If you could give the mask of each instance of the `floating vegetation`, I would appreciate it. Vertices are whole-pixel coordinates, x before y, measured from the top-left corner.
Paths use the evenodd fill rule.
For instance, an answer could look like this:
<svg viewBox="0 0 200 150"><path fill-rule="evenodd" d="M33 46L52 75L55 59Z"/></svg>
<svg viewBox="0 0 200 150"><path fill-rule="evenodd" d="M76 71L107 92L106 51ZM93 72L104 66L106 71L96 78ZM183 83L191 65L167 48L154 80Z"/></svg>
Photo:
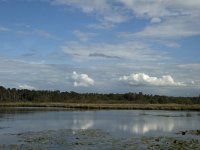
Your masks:
<svg viewBox="0 0 200 150"><path fill-rule="evenodd" d="M177 137L176 138L172 137L150 137L146 139L147 143L148 143L147 148L148 149L153 149L151 150L158 149L172 149L170 150L179 149L188 149L199 150L200 148L199 143L200 145L200 141L196 139L184 139Z"/></svg>
<svg viewBox="0 0 200 150"><path fill-rule="evenodd" d="M191 135L195 135L200 136L200 130L191 130L187 131L188 130L184 131L181 131L176 134L186 135L190 134Z"/></svg>
<svg viewBox="0 0 200 150"><path fill-rule="evenodd" d="M197 135L200 136L200 130L193 130L189 131L189 134Z"/></svg>
<svg viewBox="0 0 200 150"><path fill-rule="evenodd" d="M92 150L99 149L103 150L112 149L124 149L128 150L147 149L151 150L156 149L187 149L200 150L200 139L198 138L194 139L190 137L184 138L186 136L178 135L175 137L165 137L161 136L153 137L149 137L145 136L139 137L119 138L115 137L109 133L102 130L88 129L90 130L79 130L63 129L55 131L53 130L38 132L31 132L21 133L16 135L19 139L19 145L0 145L0 149L23 150L27 149L32 150L54 150L58 149L62 150L66 149L75 150L73 149L79 150L83 149ZM189 131L185 134L192 133L197 133L194 135L199 135L199 129L194 131Z"/></svg>

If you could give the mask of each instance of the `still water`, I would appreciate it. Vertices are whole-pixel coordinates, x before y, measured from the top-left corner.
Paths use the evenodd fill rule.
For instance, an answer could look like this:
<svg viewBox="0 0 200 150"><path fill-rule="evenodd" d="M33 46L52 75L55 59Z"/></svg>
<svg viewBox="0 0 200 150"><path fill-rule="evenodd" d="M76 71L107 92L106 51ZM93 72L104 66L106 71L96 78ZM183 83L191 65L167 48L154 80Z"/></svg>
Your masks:
<svg viewBox="0 0 200 150"><path fill-rule="evenodd" d="M98 110L94 111L70 110L59 109L53 110L43 110L35 108L23 109L25 108L19 108L15 109L4 109L0 111L0 144L4 143L12 142L16 139L12 139L12 135L13 135L25 132L37 132L49 130L72 129L72 130L83 129L100 129L106 132L108 132L117 137L146 136L159 135L163 135L167 136L181 131L190 130L196 130L200 128L200 112L182 111L174 111L152 110Z"/></svg>

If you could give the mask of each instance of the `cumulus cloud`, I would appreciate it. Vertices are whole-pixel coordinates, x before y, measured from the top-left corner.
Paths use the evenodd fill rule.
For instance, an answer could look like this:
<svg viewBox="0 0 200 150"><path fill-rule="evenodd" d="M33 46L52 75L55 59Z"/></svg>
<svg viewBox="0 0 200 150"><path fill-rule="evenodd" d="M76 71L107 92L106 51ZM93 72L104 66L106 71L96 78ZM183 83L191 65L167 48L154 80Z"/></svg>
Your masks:
<svg viewBox="0 0 200 150"><path fill-rule="evenodd" d="M175 82L171 75L165 75L159 78L160 77L152 77L144 73L139 73L137 74L131 74L127 76L123 76L119 78L119 80L124 82L130 85L140 85L157 86L183 86L184 84L180 82Z"/></svg>
<svg viewBox="0 0 200 150"><path fill-rule="evenodd" d="M92 72L92 78L99 80L94 82L95 87L88 88L80 87L81 88L74 87L74 79L72 79L72 72L77 70L77 66L58 64L31 63L14 60L6 60L2 58L0 60L0 84L6 87L15 87L19 88L19 83L24 84L28 84L29 86L33 86L37 85L36 88L43 90L54 90L69 91L88 92L108 92L121 93L133 91L137 92L141 91L145 93L158 94L170 95L177 96L188 96L187 93L189 93L193 96L198 96L200 87L200 63L192 64L185 64L175 65L173 64L169 66L168 64L149 63L149 62L145 64L136 62L127 64L126 62L117 64L106 64L106 65L91 63L90 65L86 65L83 63L79 63L79 71L85 73L86 71L89 76L89 72ZM160 88L160 86L156 86L151 88L145 88L145 86L139 86L131 87L126 85L133 85L129 83L131 81L125 81L123 80L119 81L119 77L124 75L129 76L129 72L153 72L156 74L161 74L166 71L173 72L173 76L179 77L178 80L179 82L184 81L184 86L176 86L168 88L167 86ZM134 81L135 85L139 85L139 83ZM177 82L175 78L173 82ZM118 84L124 82L123 84ZM68 77L66 80L66 76Z"/></svg>
<svg viewBox="0 0 200 150"><path fill-rule="evenodd" d="M35 90L36 88L32 86L25 84L21 84L18 86L21 90L22 89Z"/></svg>
<svg viewBox="0 0 200 150"><path fill-rule="evenodd" d="M91 78L86 74L79 74L74 71L73 70L72 78L74 81L74 86L77 87L87 87L95 85L94 84L94 80Z"/></svg>

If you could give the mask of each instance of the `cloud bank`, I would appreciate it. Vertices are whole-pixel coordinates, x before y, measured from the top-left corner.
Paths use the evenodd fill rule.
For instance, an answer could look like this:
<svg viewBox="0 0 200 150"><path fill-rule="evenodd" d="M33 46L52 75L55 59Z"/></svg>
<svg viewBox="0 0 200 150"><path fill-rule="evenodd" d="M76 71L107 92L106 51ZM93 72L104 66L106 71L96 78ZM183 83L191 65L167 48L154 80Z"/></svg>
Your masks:
<svg viewBox="0 0 200 150"><path fill-rule="evenodd" d="M79 74L74 71L73 70L72 78L74 81L74 86L77 87L87 87L95 85L94 84L94 80L91 78L86 74Z"/></svg>
<svg viewBox="0 0 200 150"><path fill-rule="evenodd" d="M163 75L163 76L159 78L160 77L152 77L144 73L140 73L136 74L131 74L127 76L120 77L119 80L122 81L127 84L132 85L140 85L157 86L183 86L184 84L180 82L175 82L173 78L169 75Z"/></svg>
<svg viewBox="0 0 200 150"><path fill-rule="evenodd" d="M71 55L75 57L88 58L95 57L114 58L120 58L133 60L146 61L154 61L162 59L162 60L167 59L168 59L168 56L165 54L161 52L158 53L154 50L147 44L145 44L141 42L127 42L114 44L104 43L92 43L86 44L88 43L72 42L68 42L63 46L61 47L64 53Z"/></svg>
<svg viewBox="0 0 200 150"><path fill-rule="evenodd" d="M36 88L32 86L25 84L20 84L18 87L21 89L36 90Z"/></svg>

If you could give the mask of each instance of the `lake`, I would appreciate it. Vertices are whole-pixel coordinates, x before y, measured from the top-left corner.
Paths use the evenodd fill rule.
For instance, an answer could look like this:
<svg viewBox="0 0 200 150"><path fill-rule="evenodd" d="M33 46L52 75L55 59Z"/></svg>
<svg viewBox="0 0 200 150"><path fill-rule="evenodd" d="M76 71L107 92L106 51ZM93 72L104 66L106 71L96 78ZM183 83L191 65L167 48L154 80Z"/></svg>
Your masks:
<svg viewBox="0 0 200 150"><path fill-rule="evenodd" d="M166 148L171 142L171 147L179 146L180 142L176 145L176 141L183 141L182 145L188 146L188 142L191 143L192 148L199 148L200 136L195 131L199 132L200 126L200 112L184 111L145 110L80 110L58 109L36 108L10 108L6 109L1 109L0 114L0 148L5 149L15 147L12 149L24 149L28 148L49 149L99 149L98 144L102 145L101 149L121 148L125 145L130 145L127 149L137 148L140 149L145 149L150 146L154 149L156 145L160 145L160 148ZM194 140L192 144L192 140Z"/></svg>

